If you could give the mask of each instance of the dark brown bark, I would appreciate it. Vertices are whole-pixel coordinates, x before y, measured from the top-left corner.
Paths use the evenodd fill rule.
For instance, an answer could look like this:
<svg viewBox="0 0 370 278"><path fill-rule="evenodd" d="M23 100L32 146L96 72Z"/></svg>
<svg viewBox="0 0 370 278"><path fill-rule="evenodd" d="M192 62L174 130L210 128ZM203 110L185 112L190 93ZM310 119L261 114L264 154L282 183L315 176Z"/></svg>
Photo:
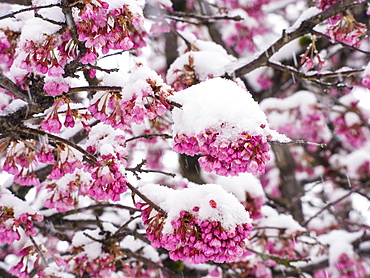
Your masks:
<svg viewBox="0 0 370 278"><path fill-rule="evenodd" d="M304 218L302 208L302 204L300 198L302 195L302 189L300 185L297 181L295 175L295 162L288 145L278 144L272 144L272 149L275 155L275 162L280 171L281 185L281 192L283 200L287 208L295 220L302 224Z"/></svg>
<svg viewBox="0 0 370 278"><path fill-rule="evenodd" d="M32 1L30 0L1 0L0 3L13 4L23 5L28 6L32 5Z"/></svg>

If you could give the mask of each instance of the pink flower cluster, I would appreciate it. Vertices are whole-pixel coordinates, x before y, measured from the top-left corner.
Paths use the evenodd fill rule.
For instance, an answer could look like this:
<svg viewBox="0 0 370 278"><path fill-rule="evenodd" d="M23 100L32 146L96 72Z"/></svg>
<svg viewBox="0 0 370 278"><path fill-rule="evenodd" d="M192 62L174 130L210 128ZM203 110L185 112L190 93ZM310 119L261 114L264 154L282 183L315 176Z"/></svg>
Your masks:
<svg viewBox="0 0 370 278"><path fill-rule="evenodd" d="M370 90L370 74L366 74L362 80L362 84L367 88Z"/></svg>
<svg viewBox="0 0 370 278"><path fill-rule="evenodd" d="M278 238L270 237L266 238L265 243L265 250L270 254L275 255L279 257L282 257L292 259L297 259L298 254L295 249L296 241L297 243L296 235L291 235L285 236L280 234Z"/></svg>
<svg viewBox="0 0 370 278"><path fill-rule="evenodd" d="M335 125L336 129L336 133L343 135L347 142L349 146L356 147L360 147L364 145L367 141L368 139L365 134L363 125L359 122L351 124L353 125L348 126L345 119L345 112L338 117L333 120L333 124Z"/></svg>
<svg viewBox="0 0 370 278"><path fill-rule="evenodd" d="M180 91L189 87L192 85L196 84L198 82L197 77L195 70L194 59L192 55L188 55L188 64L184 65L183 69L175 69L173 73L177 76L175 81L170 84L175 90L176 91Z"/></svg>
<svg viewBox="0 0 370 278"><path fill-rule="evenodd" d="M77 29L80 41L85 41L85 46L88 48L86 54L82 57L81 62L85 64L95 62L97 57L97 49L102 49L102 53L105 54L111 49L115 49L130 50L130 49L145 46L145 42L142 38L147 35L138 28L143 24L143 18L141 14L132 12L127 5L113 10L109 9L109 4L103 1L99 0L98 1L85 4L83 8L79 13L80 21L77 25Z"/></svg>
<svg viewBox="0 0 370 278"><path fill-rule="evenodd" d="M261 211L262 206L264 205L266 201L264 196L261 195L253 197L247 191L246 193L246 201L241 202L246 209L249 213L251 218L254 219L259 219L263 217L263 215Z"/></svg>
<svg viewBox="0 0 370 278"><path fill-rule="evenodd" d="M103 277L110 277L112 272L116 272L115 262L116 264L116 259L111 255L106 253L102 253L102 254L93 259L89 258L88 254L79 255L73 258L73 266L71 272L81 277L86 273L88 273L90 277L98 278ZM72 252L78 252L78 247L76 248L72 248ZM95 250L98 252L100 250Z"/></svg>
<svg viewBox="0 0 370 278"><path fill-rule="evenodd" d="M148 225L147 230L148 238L152 243L153 247L157 248L162 247L168 250L170 258L175 261L180 260L189 263L199 264L210 260L219 263L225 262L230 263L235 261L243 255L245 243L244 240L249 237L252 227L249 223L238 225L233 229L225 229L220 221L200 220L196 217L196 212L199 211L199 207L194 207L192 213L185 211L181 211L178 218L171 220L172 232L163 234L163 225L167 218L160 214L150 217L152 208L146 204L141 203L137 203L137 208L142 209L143 218L144 224ZM211 207L217 206L216 202L212 200L210 202Z"/></svg>
<svg viewBox="0 0 370 278"><path fill-rule="evenodd" d="M51 110L47 115L41 125L42 129L54 133L60 133L63 126L68 127L74 127L77 119L79 120L84 127L88 129L88 124L85 123L85 120L89 120L91 114L87 113L84 115L75 110L72 110L70 104L71 100L67 97L63 95L64 96L57 97L54 102L53 106ZM53 82L45 84L44 89L51 95L59 94L64 93L61 91L68 91L69 87L67 84L60 83L58 84ZM60 117L61 112L59 110L64 103L67 107L66 110L61 113L65 113L64 123L61 122Z"/></svg>
<svg viewBox="0 0 370 278"><path fill-rule="evenodd" d="M66 145L62 144L61 144L55 149L57 156L56 163L55 163L53 168L48 178L51 179L57 180L64 176L66 174L72 173L77 169L82 168L82 163L76 156L70 147Z"/></svg>
<svg viewBox="0 0 370 278"><path fill-rule="evenodd" d="M318 8L322 10L324 10L331 6L340 0L314 0L314 2L318 2L319 3Z"/></svg>
<svg viewBox="0 0 370 278"><path fill-rule="evenodd" d="M118 201L120 200L120 195L125 192L127 188L126 184L127 180L124 174L124 168L127 163L124 157L119 153L114 154L102 155L101 160L97 162L94 166L90 165L85 166L85 171L90 172L93 179L93 182L88 185L86 189L86 194L90 196L96 200L100 200L107 201L107 200Z"/></svg>
<svg viewBox="0 0 370 278"><path fill-rule="evenodd" d="M312 42L307 48L305 52L301 56L301 64L303 69L307 71L313 69L316 65L318 69L320 73L320 71L323 67L325 63L325 62L320 56L317 49L316 48L316 39L313 35Z"/></svg>
<svg viewBox="0 0 370 278"><path fill-rule="evenodd" d="M360 47L360 39L362 36L366 36L367 32L367 28L365 24L356 21L354 17L350 14L345 14L347 15L342 15L330 18L328 21L330 25L327 30L326 34L331 37L332 40L336 40L344 43L354 47Z"/></svg>
<svg viewBox="0 0 370 278"><path fill-rule="evenodd" d="M15 50L19 35L19 34L8 29L2 32L4 36L0 37L0 65L1 70L5 71L9 70L11 66L13 63L15 56Z"/></svg>
<svg viewBox="0 0 370 278"><path fill-rule="evenodd" d="M51 278L49 277L58 278L62 278L61 276L53 275L46 275L45 270L46 266L41 258L40 254L33 245L29 245L31 246L24 247L17 255L21 256L20 261L14 266L10 268L9 273L21 278L28 278L31 276L28 274L36 270L37 270L37 277L44 278ZM60 257L44 250L42 246L39 246L40 250L46 258L54 261L59 267L68 265L66 261Z"/></svg>
<svg viewBox="0 0 370 278"><path fill-rule="evenodd" d="M41 73L56 77L65 73L63 67L67 62L67 57L62 56L57 58L55 51L58 47L60 43L58 36L53 34L54 35L44 35L45 39L40 42L35 42L31 40L27 40L23 45L22 48L25 53L28 53L24 60L21 62L20 67L30 72L35 70Z"/></svg>
<svg viewBox="0 0 370 278"><path fill-rule="evenodd" d="M261 34L260 26L252 27L248 25L247 25L243 22L234 22L235 27L233 29L237 30L237 32L230 32L224 39L226 44L230 46L234 47L236 52L241 53L245 52L247 49L249 52L253 52L256 50L256 46L252 38L257 35Z"/></svg>
<svg viewBox="0 0 370 278"><path fill-rule="evenodd" d="M61 189L56 182L52 183L46 185L46 188L49 193L49 195L44 202L44 206L48 208L56 208L58 212L63 212L77 207L77 201L76 196L73 192L78 192L79 187L78 180L72 180Z"/></svg>
<svg viewBox="0 0 370 278"><path fill-rule="evenodd" d="M45 145L41 146L40 151L35 151L37 150L36 145L37 145L36 141L32 140L26 140L22 141L6 141L3 143L9 146L7 155L4 162L3 166L3 170L10 174L14 175L14 181L22 185L31 186L37 186L41 183L35 174L34 169L38 162L50 164L54 163L54 159L50 149Z"/></svg>
<svg viewBox="0 0 370 278"><path fill-rule="evenodd" d="M138 94L133 94L130 100L123 101L120 93L116 92L107 92L102 95L93 103L88 108L92 115L96 118L108 125L111 125L113 128L130 129L132 123L140 124L144 122L145 118L153 119L159 116L164 115L165 111L170 109L170 105L166 101L167 97L171 95L173 91L163 89L161 85L157 85L155 80L147 79L146 81L148 85Z"/></svg>
<svg viewBox="0 0 370 278"><path fill-rule="evenodd" d="M35 213L23 213L18 216L15 216L13 207L0 206L0 212L1 210L0 219L0 243L5 244L12 244L15 240L20 240L20 236L19 229L22 227L27 235L35 235L36 231L33 227L33 221L37 221L39 222L43 220L43 216L39 214Z"/></svg>
<svg viewBox="0 0 370 278"><path fill-rule="evenodd" d="M314 277L317 278L330 278L334 277L347 278L355 278L366 277L367 272L365 267L365 263L361 260L354 258L350 258L347 254L343 253L339 257L337 261L334 265L334 266L339 273L333 273L333 270L329 269L324 269L316 271L315 270Z"/></svg>
<svg viewBox="0 0 370 278"><path fill-rule="evenodd" d="M267 143L267 138L261 135L250 135L246 132L240 134L238 139L233 141L226 141L219 138L220 133L211 128L210 128L195 136L189 136L185 134L176 134L174 140L175 144L173 148L174 152L183 153L192 156L199 154L203 154L203 156L198 159L201 166L205 171L210 172L214 171L216 174L224 176L235 176L241 173L248 172L257 175L259 172L264 174L264 164L270 159L269 152L270 149Z"/></svg>
<svg viewBox="0 0 370 278"><path fill-rule="evenodd" d="M62 82L64 81L60 80L61 81L54 80L56 81L48 80L50 81L46 81L43 88L48 95L53 96L61 95L62 94L68 92L69 88L70 88L68 84Z"/></svg>

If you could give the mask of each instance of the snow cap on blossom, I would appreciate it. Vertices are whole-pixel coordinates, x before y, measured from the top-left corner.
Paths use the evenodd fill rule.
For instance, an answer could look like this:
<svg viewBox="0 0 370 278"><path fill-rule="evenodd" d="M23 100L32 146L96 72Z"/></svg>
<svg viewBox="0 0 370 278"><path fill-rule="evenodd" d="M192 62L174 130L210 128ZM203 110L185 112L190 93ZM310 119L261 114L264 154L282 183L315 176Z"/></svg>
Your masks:
<svg viewBox="0 0 370 278"><path fill-rule="evenodd" d="M85 271L87 271L91 277L97 278L100 277L110 277L112 273L116 271L116 267L115 264L117 260L121 259L122 254L118 249L116 243L104 247L100 240L104 240L105 236L105 232L111 233L113 234L118 229L109 223L102 223L103 231L99 229L80 231L76 232L72 240L72 252L76 252L76 255L71 256L68 260L73 273L82 276Z"/></svg>
<svg viewBox="0 0 370 278"><path fill-rule="evenodd" d="M314 93L305 90L301 90L290 96L283 99L273 98L265 98L260 104L261 109L266 113L270 126L280 132L285 134L291 138L296 139L304 138L308 141L319 142L328 142L331 138L331 133L326 124L326 116L318 106L319 102Z"/></svg>
<svg viewBox="0 0 370 278"><path fill-rule="evenodd" d="M266 197L260 181L258 178L249 173L243 173L236 177L231 177L217 176L215 182L221 185L223 189L234 194L240 202L244 205L246 209L249 213L252 219L258 219L262 217L261 208L266 202Z"/></svg>
<svg viewBox="0 0 370 278"><path fill-rule="evenodd" d="M213 78L177 93L169 99L182 105L181 109L174 109L173 114L173 131L175 144L173 148L176 152L183 153L188 155L203 154L199 161L202 168L206 171L225 176L231 175L235 176L243 172L248 172L253 174L264 173L264 165L270 158L268 153L270 149L267 141L272 140L286 142L290 141L287 137L269 129L265 114L254 100L249 92L230 80L219 78Z"/></svg>
<svg viewBox="0 0 370 278"><path fill-rule="evenodd" d="M249 214L234 195L223 190L221 186L212 184L202 185L189 184L187 189L177 190L154 184L147 184L140 188L140 191L166 212L166 216L145 207L142 203L138 203L138 207L143 209L143 219L145 224L148 224L147 234L149 239L154 247L162 247L170 251L169 253L171 260L182 260L188 263L203 263L209 260L217 262L233 262L243 255L244 251L245 241L249 236L252 228Z"/></svg>
<svg viewBox="0 0 370 278"><path fill-rule="evenodd" d="M225 73L225 68L230 66L236 61L235 57L228 55L224 49L215 43L195 39L193 36L185 35L187 39L191 42L191 48L189 52L188 46L180 45L179 52L182 53L170 66L166 78L167 82L176 90L180 90L188 87L200 81L205 81L207 78L220 76Z"/></svg>
<svg viewBox="0 0 370 278"><path fill-rule="evenodd" d="M20 240L21 236L20 229L24 230L26 235L36 235L36 232L33 227L33 221L37 221L39 222L43 220L43 216L39 214L31 208L23 201L11 194L11 192L3 187L0 187L0 212L1 210L0 219L0 243L5 244L12 244L16 240Z"/></svg>
<svg viewBox="0 0 370 278"><path fill-rule="evenodd" d="M359 239L364 233L363 231L353 232L352 233L342 230L334 230L327 233L319 236L318 241L324 246L329 246L328 253L318 252L317 247L312 249L310 257L313 261L321 261L325 258L328 258L329 266L325 271L332 276L328 276L333 278L340 277L366 277L364 275L365 271L364 267L365 263L359 259L358 254L356 254L353 248L353 242ZM345 267L350 265L350 268L346 270ZM326 277L317 275L317 277Z"/></svg>

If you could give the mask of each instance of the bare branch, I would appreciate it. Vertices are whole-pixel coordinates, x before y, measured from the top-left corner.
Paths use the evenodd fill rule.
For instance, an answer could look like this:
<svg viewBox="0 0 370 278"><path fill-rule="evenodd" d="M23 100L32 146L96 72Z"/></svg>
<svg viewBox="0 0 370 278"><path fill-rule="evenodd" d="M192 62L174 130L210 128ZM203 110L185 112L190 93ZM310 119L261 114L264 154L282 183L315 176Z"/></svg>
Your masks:
<svg viewBox="0 0 370 278"><path fill-rule="evenodd" d="M27 91L22 89L7 77L1 72L0 73L0 86L16 97L29 103L31 101L29 98Z"/></svg>
<svg viewBox="0 0 370 278"><path fill-rule="evenodd" d="M305 227L306 227L310 221L314 219L324 211L328 209L332 206L340 202L348 197L353 193L359 191L359 189L353 189L348 192L348 193L337 199L331 202L330 202L322 208L315 214L312 216L301 225Z"/></svg>
<svg viewBox="0 0 370 278"><path fill-rule="evenodd" d="M0 16L0 20L7 18L14 18L15 15L20 13L29 11L36 10L53 7L58 6L60 6L60 4L51 4L49 5L41 6L31 7L23 9L11 13L5 14L7 15ZM28 2L29 1L14 1L15 2ZM30 6L33 3L29 3ZM9 1L9 2L13 2L13 1ZM5 1L0 1L3 2ZM15 3L18 4L20 3Z"/></svg>
<svg viewBox="0 0 370 278"><path fill-rule="evenodd" d="M167 139L169 139L174 138L170 135L166 134L144 134L142 135L137 136L133 137L132 137L126 140L126 142L129 142L135 140L144 138L145 139L151 139L155 137L161 137Z"/></svg>

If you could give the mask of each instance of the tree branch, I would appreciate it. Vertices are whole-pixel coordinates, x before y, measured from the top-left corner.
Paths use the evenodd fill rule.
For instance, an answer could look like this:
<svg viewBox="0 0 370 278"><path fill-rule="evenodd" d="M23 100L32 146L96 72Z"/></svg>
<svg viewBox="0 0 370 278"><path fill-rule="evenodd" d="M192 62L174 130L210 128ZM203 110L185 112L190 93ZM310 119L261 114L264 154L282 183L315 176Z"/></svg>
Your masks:
<svg viewBox="0 0 370 278"><path fill-rule="evenodd" d="M284 29L282 36L266 50L261 53L257 58L246 64L240 67L235 70L235 74L238 78L260 67L265 66L270 57L280 50L283 46L292 41L306 34L311 32L316 25L333 16L344 11L353 6L357 4L355 0L342 0L316 15L306 20L302 21L300 27L288 33L286 33ZM362 4L365 2L369 2L370 0L366 0L360 4Z"/></svg>
<svg viewBox="0 0 370 278"><path fill-rule="evenodd" d="M134 194L138 195L140 198L148 204L154 209L158 212L162 214L163 216L167 217L167 215L166 211L165 211L156 204L154 203L148 198L138 190L138 189L128 182L126 184Z"/></svg>
<svg viewBox="0 0 370 278"><path fill-rule="evenodd" d="M30 0L1 0L0 3L11 4L16 4L21 5L28 6L32 5L32 1Z"/></svg>
<svg viewBox="0 0 370 278"><path fill-rule="evenodd" d="M1 72L0 73L0 86L16 97L28 103L32 102L31 101L27 92L27 91L22 89L7 77Z"/></svg>

